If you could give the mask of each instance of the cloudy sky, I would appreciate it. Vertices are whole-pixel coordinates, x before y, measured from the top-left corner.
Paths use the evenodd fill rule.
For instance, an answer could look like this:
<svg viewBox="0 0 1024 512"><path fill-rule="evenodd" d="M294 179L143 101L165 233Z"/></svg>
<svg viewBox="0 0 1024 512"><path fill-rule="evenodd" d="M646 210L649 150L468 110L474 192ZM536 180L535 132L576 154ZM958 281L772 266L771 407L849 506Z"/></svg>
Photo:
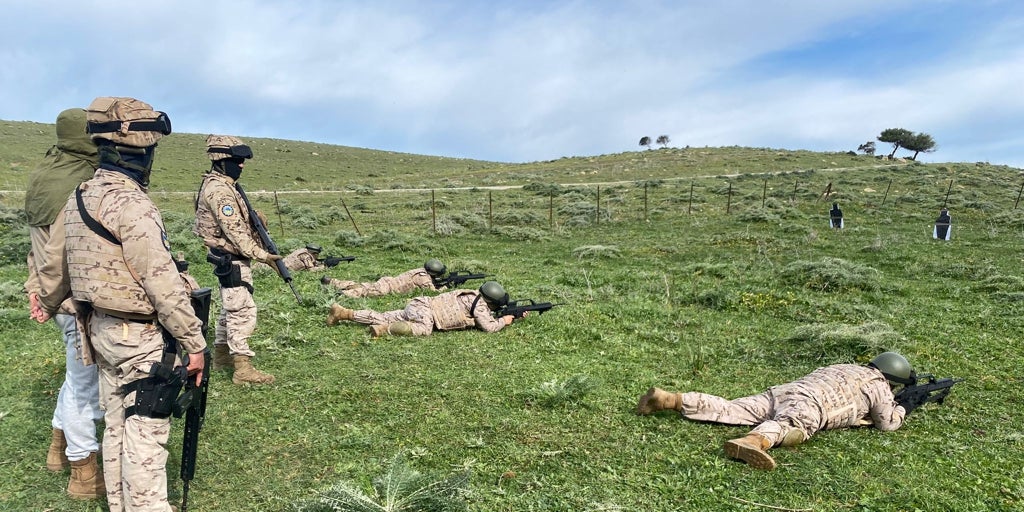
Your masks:
<svg viewBox="0 0 1024 512"><path fill-rule="evenodd" d="M169 114L175 131L294 139L411 153L514 162L636 151L641 136L669 135L672 146L742 146L825 151L851 151L891 127L931 134L938 150L918 158L928 162L988 162L1024 168L1024 2L1017 0L663 0L578 1L428 0L355 2L338 0L4 0L0 28L0 119L51 122L62 108L87 105L95 96L134 96ZM892 145L878 143L878 153L888 153Z"/></svg>

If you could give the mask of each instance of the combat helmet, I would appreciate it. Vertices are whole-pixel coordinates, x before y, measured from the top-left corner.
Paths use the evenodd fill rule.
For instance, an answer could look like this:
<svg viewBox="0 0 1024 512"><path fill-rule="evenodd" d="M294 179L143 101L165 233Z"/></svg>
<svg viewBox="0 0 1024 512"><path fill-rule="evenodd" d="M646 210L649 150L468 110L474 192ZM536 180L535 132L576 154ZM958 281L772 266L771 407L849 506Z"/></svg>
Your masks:
<svg viewBox="0 0 1024 512"><path fill-rule="evenodd" d="M158 140L171 133L171 122L164 112L156 111L148 104L137 99L126 97L97 97L86 110L87 131L94 140L107 140L118 146L126 146L138 148L147 148L156 145Z"/></svg>
<svg viewBox="0 0 1024 512"><path fill-rule="evenodd" d="M215 162L220 160L234 158L243 160L252 158L253 154L251 148L245 144L241 139L233 136L211 134L207 138L206 142L207 148L207 153L210 160Z"/></svg>
<svg viewBox="0 0 1024 512"><path fill-rule="evenodd" d="M433 277L439 277L444 274L446 270L446 266L439 260L435 258L431 258L426 261L423 268L427 273Z"/></svg>
<svg viewBox="0 0 1024 512"><path fill-rule="evenodd" d="M891 384L909 384L913 382L915 373L912 367L905 357L895 352L888 351L880 354L871 360L868 366L878 369L886 378Z"/></svg>
<svg viewBox="0 0 1024 512"><path fill-rule="evenodd" d="M487 281L480 286L479 291L484 299L492 309L504 307L509 302L509 296L501 285L494 281Z"/></svg>

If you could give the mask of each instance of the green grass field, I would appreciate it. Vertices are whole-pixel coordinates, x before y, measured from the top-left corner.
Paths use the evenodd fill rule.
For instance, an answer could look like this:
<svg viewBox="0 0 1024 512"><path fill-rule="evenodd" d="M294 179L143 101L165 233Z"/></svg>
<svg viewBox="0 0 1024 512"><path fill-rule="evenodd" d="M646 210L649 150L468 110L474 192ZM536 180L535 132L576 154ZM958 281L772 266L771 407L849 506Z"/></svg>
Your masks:
<svg viewBox="0 0 1024 512"><path fill-rule="evenodd" d="M295 284L306 301L298 305L282 281L268 269L256 275L259 326L253 340L258 367L278 377L271 387L235 387L228 372L214 372L189 511L282 511L298 509L339 481L366 490L398 455L410 468L436 479L468 474L468 511L882 510L1024 510L1024 422L1021 418L1024 206L1014 209L1023 178L1019 169L980 163L927 164L887 162L864 156L752 148L676 148L518 164L447 159L289 141L253 139L256 156L241 180L269 221L271 233L284 252L310 242L358 259L329 270L335 278L364 279L401 272L437 256L451 268L493 273L514 298L566 303L541 316L533 315L498 333L454 332L423 338L372 338L358 325L325 326L326 307L337 298L319 286L320 273L296 273ZM963 378L945 403L915 410L901 430L889 433L868 429L823 432L800 446L772 450L780 468L763 473L726 458L721 445L747 429L689 422L667 412L644 418L633 413L637 398L651 386L735 397L757 393L826 364L865 361L886 348L904 353L919 371ZM63 352L57 328L29 321L23 289L28 238L21 211L26 175L51 142L51 124L0 122L0 330L0 510L95 511L103 504L66 499L67 475L44 470L50 418L63 375ZM175 134L161 141L151 195L162 208L173 250L185 252L200 283L216 287L201 244L190 232L193 195L206 162L200 135ZM180 500L181 422L174 422L168 467L171 500ZM953 214L953 240L931 240L932 222L945 201ZM410 296L341 300L350 307L401 309ZM827 211L833 200L844 207L846 230L828 230Z"/></svg>

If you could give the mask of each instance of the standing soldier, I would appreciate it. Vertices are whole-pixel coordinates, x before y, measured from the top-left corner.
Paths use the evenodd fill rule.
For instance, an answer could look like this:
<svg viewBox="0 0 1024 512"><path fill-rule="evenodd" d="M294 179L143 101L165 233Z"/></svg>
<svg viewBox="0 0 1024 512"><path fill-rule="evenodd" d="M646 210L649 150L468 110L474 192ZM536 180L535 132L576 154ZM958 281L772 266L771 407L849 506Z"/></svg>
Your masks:
<svg viewBox="0 0 1024 512"><path fill-rule="evenodd" d="M97 499L105 494L104 481L96 460L96 453L99 449L95 422L103 417L99 404L98 372L95 365L84 365L78 353L79 339L73 303L67 299L53 318L62 332L65 348L65 377L57 397L57 404L52 417L52 439L46 461L48 470L59 471L71 466L71 475L67 491L73 499ZM25 208L32 246L28 258L29 277L25 287L28 292L32 317L38 317L41 311L38 297L40 288L38 269L44 265L43 259L52 224L58 220L70 194L79 184L92 178L98 164L97 148L86 132L86 111L80 107L61 111L56 120L57 144L48 151L43 162L30 174L25 197Z"/></svg>
<svg viewBox="0 0 1024 512"><path fill-rule="evenodd" d="M442 287L438 285L437 280L443 277L446 271L446 267L439 259L431 258L426 261L423 267L411 269L396 276L384 276L374 282L359 283L351 280L339 280L325 275L321 280L322 284L332 287L344 295L352 298L365 297L377 297L392 294L406 293L417 289L436 290Z"/></svg>
<svg viewBox="0 0 1024 512"><path fill-rule="evenodd" d="M369 325L369 332L374 338L389 334L394 335L429 336L435 329L441 331L477 328L486 332L497 332L514 321L512 314L496 318L493 312L508 304L509 296L501 285L493 281L487 281L478 290L460 289L434 296L421 296L412 299L404 309L380 313L373 310L352 310L332 303L326 323L332 326L343 320Z"/></svg>
<svg viewBox="0 0 1024 512"><path fill-rule="evenodd" d="M640 397L636 410L637 414L646 415L663 410L673 410L692 420L733 425L755 425L746 436L727 441L723 449L729 457L742 460L756 469L770 470L776 467L775 460L766 452L770 447L799 445L819 431L860 426L873 426L883 431L894 431L901 427L906 414L913 406L897 402L892 390L894 386L912 383L913 368L904 357L894 352L885 352L875 357L868 365L838 364L820 368L796 381L772 387L761 394L730 400L704 393L670 393L655 387Z"/></svg>
<svg viewBox="0 0 1024 512"><path fill-rule="evenodd" d="M173 261L160 213L147 194L156 141L172 131L166 114L154 111L150 105L132 98L99 97L87 109L88 130L99 149L99 169L69 197L63 212L64 222L53 226L44 266L40 268L40 321L57 311L69 288L84 324L82 349L87 360L94 356L99 366L100 394L106 425L102 442L103 468L110 511L171 511L167 501L166 446L170 430L170 407L182 386L178 344L188 354L187 374L198 383L203 373L206 344L186 290Z"/></svg>
<svg viewBox="0 0 1024 512"><path fill-rule="evenodd" d="M234 367L232 381L236 384L251 383L255 384L272 383L275 376L260 371L253 367L251 360L255 355L248 342L256 326L257 310L253 295L253 284L251 260L261 261L273 267L283 257L268 252L261 242L250 218L248 206L236 187L246 160L253 157L251 149L235 136L211 135L207 137L207 154L213 163L209 172L204 175L196 204L196 219L192 231L201 238L210 252L208 259L216 264L214 272L220 284L221 310L216 326L213 363L214 369Z"/></svg>

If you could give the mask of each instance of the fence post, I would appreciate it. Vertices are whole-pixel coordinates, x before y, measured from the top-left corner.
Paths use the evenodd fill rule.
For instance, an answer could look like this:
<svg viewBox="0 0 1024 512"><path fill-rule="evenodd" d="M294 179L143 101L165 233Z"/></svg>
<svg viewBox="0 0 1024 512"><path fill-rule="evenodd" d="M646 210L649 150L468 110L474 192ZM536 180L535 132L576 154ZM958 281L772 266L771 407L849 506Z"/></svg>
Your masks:
<svg viewBox="0 0 1024 512"><path fill-rule="evenodd" d="M643 198L644 202L643 201L644 207L644 221L647 222L648 220L648 184L646 181L644 184L644 194Z"/></svg>
<svg viewBox="0 0 1024 512"><path fill-rule="evenodd" d="M729 184L727 200L727 213L728 215L731 211L731 205L732 187L732 183L730 182Z"/></svg>
<svg viewBox="0 0 1024 512"><path fill-rule="evenodd" d="M274 196L275 208L279 218L279 222L281 231L282 240L285 236L283 221L279 204L278 199L278 194L275 189Z"/></svg>
<svg viewBox="0 0 1024 512"><path fill-rule="evenodd" d="M694 186L694 182L691 181L690 193L689 194L688 207L687 211L688 215L692 213L692 202Z"/></svg>
<svg viewBox="0 0 1024 512"><path fill-rule="evenodd" d="M765 206L766 201L767 179L764 180L762 199L762 208L766 207Z"/></svg>
<svg viewBox="0 0 1024 512"><path fill-rule="evenodd" d="M549 229L553 231L553 200L554 194L552 191L549 195Z"/></svg>
<svg viewBox="0 0 1024 512"><path fill-rule="evenodd" d="M595 215L595 225L599 224L600 206L600 185L598 185L597 188Z"/></svg>
<svg viewBox="0 0 1024 512"><path fill-rule="evenodd" d="M884 206L885 202L886 202L887 196L891 187L892 182L892 178L891 178L887 186L885 193L884 192L883 200L880 206Z"/></svg>
<svg viewBox="0 0 1024 512"><path fill-rule="evenodd" d="M431 188L431 205L430 205L432 217L432 222L433 232L436 236L437 232L436 213L435 190Z"/></svg>
<svg viewBox="0 0 1024 512"><path fill-rule="evenodd" d="M798 190L799 181L797 180L794 186L791 202L794 204L796 203L796 199Z"/></svg>
<svg viewBox="0 0 1024 512"><path fill-rule="evenodd" d="M349 211L344 201L343 197L340 197L341 204L352 224L357 233L357 235L362 236L360 231L353 217Z"/></svg>
<svg viewBox="0 0 1024 512"><path fill-rule="evenodd" d="M1015 210L1017 207L1021 197L1021 193L1024 192L1024 183L1022 183L1021 187L1018 193L1013 209Z"/></svg>
<svg viewBox="0 0 1024 512"><path fill-rule="evenodd" d="M492 192L488 189L488 226L489 230L493 230L493 211L492 196Z"/></svg>

